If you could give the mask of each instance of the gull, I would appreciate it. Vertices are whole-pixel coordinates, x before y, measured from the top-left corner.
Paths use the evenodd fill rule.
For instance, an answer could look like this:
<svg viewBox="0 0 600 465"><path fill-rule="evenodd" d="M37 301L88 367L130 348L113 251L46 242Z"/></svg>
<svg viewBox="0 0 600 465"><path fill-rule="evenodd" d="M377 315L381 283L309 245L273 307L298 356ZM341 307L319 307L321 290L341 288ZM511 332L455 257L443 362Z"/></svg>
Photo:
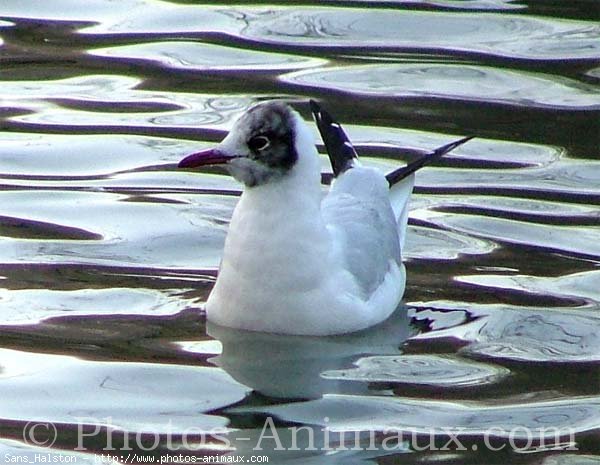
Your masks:
<svg viewBox="0 0 600 465"><path fill-rule="evenodd" d="M179 168L194 168L211 164L225 164L230 174L245 186L231 218L217 280L205 304L207 319L214 324L245 330L294 335L322 336L355 332L375 325L387 319L399 305L405 289L406 271L401 259L408 219L408 203L413 188L415 171L470 139L464 138L441 147L413 162L386 175L374 168L361 165L355 150L340 124L315 102L311 101L311 108L329 155L335 177L327 194L323 196L320 160L312 132L298 113L281 101L266 101L251 107L235 123L228 135L214 148L191 154L179 162Z"/></svg>

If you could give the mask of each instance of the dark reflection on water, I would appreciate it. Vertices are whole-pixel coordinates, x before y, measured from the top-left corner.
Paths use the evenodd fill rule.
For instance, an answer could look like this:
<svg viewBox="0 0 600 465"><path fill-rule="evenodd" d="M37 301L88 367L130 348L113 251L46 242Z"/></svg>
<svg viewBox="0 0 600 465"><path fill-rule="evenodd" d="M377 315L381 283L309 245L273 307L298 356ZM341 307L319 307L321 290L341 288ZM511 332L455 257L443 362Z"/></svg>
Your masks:
<svg viewBox="0 0 600 465"><path fill-rule="evenodd" d="M384 323L368 330L336 337L296 337L240 331L208 324L207 333L222 344L222 351L213 361L235 379L263 395L280 399L303 399L318 398L329 393L341 393L368 394L368 386L364 383L349 383L344 381L352 378L337 375L331 371L351 365L358 355L377 354L398 354L401 346L411 333L406 309L400 307L397 312Z"/></svg>
<svg viewBox="0 0 600 465"><path fill-rule="evenodd" d="M260 2L225 6L219 2L133 0L53 1L4 0L0 5L0 399L0 451L11 456L34 457L41 452L56 460L71 454L80 463L92 463L111 438L118 449L130 438L135 451L157 457L175 451L189 455L268 455L272 463L453 463L600 464L600 273L600 88L600 30L595 2L475 0L304 2ZM235 118L254 101L284 97L308 118L307 98L319 98L343 121L366 163L387 171L418 153L468 133L479 137L417 177L406 255L408 280L404 306L385 324L357 334L331 338L286 337L238 332L206 324L201 307L214 281L227 225L241 187L214 168L195 175L174 170L181 156L221 139ZM23 431L28 421L54 422L58 438L51 449L24 442ZM386 429L432 437L437 449L418 450L414 440L387 441ZM525 430L560 429L558 441L526 444ZM295 448L289 425L310 427L315 434L315 451L301 440ZM253 450L269 418L284 447L266 441L262 452ZM342 450L344 432L357 432L361 450ZM78 427L86 430L85 452L76 452ZM134 438L159 438L151 451Z"/></svg>

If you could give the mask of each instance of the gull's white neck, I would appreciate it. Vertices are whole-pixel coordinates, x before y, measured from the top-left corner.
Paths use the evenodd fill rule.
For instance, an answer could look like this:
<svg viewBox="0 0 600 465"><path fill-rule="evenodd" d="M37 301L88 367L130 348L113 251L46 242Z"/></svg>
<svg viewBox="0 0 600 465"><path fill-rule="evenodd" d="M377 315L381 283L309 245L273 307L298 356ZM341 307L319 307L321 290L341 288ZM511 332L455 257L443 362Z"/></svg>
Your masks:
<svg viewBox="0 0 600 465"><path fill-rule="evenodd" d="M296 116L295 146L298 156L297 161L290 171L280 178L264 184L245 189L232 217L218 279L206 306L209 319L217 324L265 331L282 332L282 328L306 323L306 307L321 305L321 302L312 302L310 296L317 298L318 291L328 279L326 275L332 252L330 235L321 217L320 206L322 195L320 181L320 162L312 134L301 120Z"/></svg>
<svg viewBox="0 0 600 465"><path fill-rule="evenodd" d="M298 157L297 161L290 171L281 177L266 183L245 189L233 215L229 234L236 233L238 225L241 234L248 233L248 228L255 228L263 232L261 240L285 240L284 233L290 234L294 232L294 228L298 228L297 234L302 229L323 228L320 212L321 192L320 163L312 135L302 120L295 114L296 123L295 138L295 146Z"/></svg>

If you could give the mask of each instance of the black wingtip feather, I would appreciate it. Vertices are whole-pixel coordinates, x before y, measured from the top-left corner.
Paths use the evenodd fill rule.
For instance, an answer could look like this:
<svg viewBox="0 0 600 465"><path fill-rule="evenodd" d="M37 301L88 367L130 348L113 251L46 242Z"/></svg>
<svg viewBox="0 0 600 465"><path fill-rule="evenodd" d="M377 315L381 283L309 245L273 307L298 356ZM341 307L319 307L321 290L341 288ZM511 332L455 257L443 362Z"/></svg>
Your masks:
<svg viewBox="0 0 600 465"><path fill-rule="evenodd" d="M334 120L329 113L313 100L310 100L310 108L326 148L332 167L335 177L354 166L354 161L358 158L357 153L345 132L339 123Z"/></svg>
<svg viewBox="0 0 600 465"><path fill-rule="evenodd" d="M311 99L309 102L312 113L324 143L332 166L333 172L335 177L354 166L354 162L358 159L358 155L348 137L340 124L332 118L330 114L325 110L315 101ZM386 175L390 187L402 180L419 169L439 159L444 155L470 140L475 136L468 136L437 148L433 151L424 155L411 163L392 172Z"/></svg>
<svg viewBox="0 0 600 465"><path fill-rule="evenodd" d="M386 179L389 181L390 187L402 180L419 169L439 159L446 154L475 137L476 136L468 136L437 148L433 151L424 155L411 163L392 172L386 175Z"/></svg>
<svg viewBox="0 0 600 465"><path fill-rule="evenodd" d="M321 107L317 103L315 100L310 99L309 102L311 111L313 114L314 115L320 112L321 112Z"/></svg>

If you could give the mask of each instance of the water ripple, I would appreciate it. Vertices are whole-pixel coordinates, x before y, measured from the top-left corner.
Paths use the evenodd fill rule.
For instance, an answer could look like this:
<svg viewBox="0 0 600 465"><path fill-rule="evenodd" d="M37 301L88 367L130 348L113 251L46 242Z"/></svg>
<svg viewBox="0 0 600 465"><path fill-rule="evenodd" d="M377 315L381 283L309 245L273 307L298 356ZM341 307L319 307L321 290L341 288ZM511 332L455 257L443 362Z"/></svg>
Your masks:
<svg viewBox="0 0 600 465"><path fill-rule="evenodd" d="M600 96L596 89L573 80L558 77L489 67L468 65L424 64L386 64L384 65L372 65L350 66L314 71L302 71L282 76L283 81L301 86L322 89L328 89L353 94L388 97L429 97L470 101L492 102L531 107L586 110L600 109Z"/></svg>
<svg viewBox="0 0 600 465"><path fill-rule="evenodd" d="M478 169L463 170L459 169L443 170L433 168L420 172L420 180L424 186L429 186L441 189L451 189L457 193L477 190L477 194L486 193L496 193L503 190L507 192L518 192L521 197L537 197L549 200L577 198L589 204L595 204L600 193L600 186L596 181L600 176L600 162L593 160L584 160L564 159L541 168L503 170L499 169L492 170ZM544 195L535 195L537 192Z"/></svg>
<svg viewBox="0 0 600 465"><path fill-rule="evenodd" d="M498 215L513 219L520 219L532 222L551 224L559 224L569 221L572 225L593 224L600 225L600 211L596 206L589 204L580 204L543 200L506 197L497 197L490 195L445 196L441 195L426 199L419 199L419 208L425 207L447 213L469 213L490 216Z"/></svg>
<svg viewBox="0 0 600 465"><path fill-rule="evenodd" d="M49 239L72 240L101 240L103 236L84 229L40 221L31 220L22 218L5 216L0 216L0 236L28 239Z"/></svg>
<svg viewBox="0 0 600 465"><path fill-rule="evenodd" d="M100 34L104 35L145 34L179 34L205 32L221 32L225 33L238 30L247 20L247 15L234 9L221 7L213 8L205 6L175 5L167 2L148 0L138 0L129 5L124 2L119 6L125 10L118 14L116 9L110 16L107 15L102 23L96 26L83 28L80 32L86 35ZM74 0L61 0L66 2L75 3Z"/></svg>
<svg viewBox="0 0 600 465"><path fill-rule="evenodd" d="M248 408L243 411L257 411L272 414L286 421L299 422L323 426L333 431L382 431L392 432L412 431L428 434L447 435L450 431L460 436L485 435L502 438L527 439L533 434L536 440L553 439L559 430L565 436L571 433L597 430L600 417L600 398L594 396L574 398L567 400L532 401L500 405L496 402L483 403L473 402L466 403L456 402L429 401L414 399L335 395L328 395L319 400L261 408Z"/></svg>
<svg viewBox="0 0 600 465"><path fill-rule="evenodd" d="M65 188L73 181L105 177L114 173L169 163L174 164L185 154L201 148L201 143L182 140L126 135L63 135L24 133L0 133L0 158L2 162L0 170L0 179L30 179L38 181L47 180L61 181ZM65 163L68 163L69 171L65 173Z"/></svg>
<svg viewBox="0 0 600 465"><path fill-rule="evenodd" d="M59 80L41 80L29 81L25 80L13 81L3 81L1 85L1 91L4 98L17 100L30 99L52 99L67 98L89 102L100 101L107 101L116 102L121 101L134 103L140 100L144 94L132 94L131 90L141 83L142 79L124 76L102 75L93 75L91 76L81 76Z"/></svg>
<svg viewBox="0 0 600 465"><path fill-rule="evenodd" d="M0 326L13 325L35 324L47 319L61 316L102 315L132 315L136 314L155 315L173 315L190 306L190 302L167 293L148 289L133 289L113 287L105 289L59 290L30 289L26 290L8 290L0 289L0 304L2 308L2 314L0 318ZM39 306L39 302L44 302L43 306Z"/></svg>
<svg viewBox="0 0 600 465"><path fill-rule="evenodd" d="M406 241L406 250L403 255L407 259L448 260L456 260L460 258L464 255L481 255L488 254L498 247L497 244L492 241L474 238L473 235L462 234L446 230L413 226L409 226Z"/></svg>
<svg viewBox="0 0 600 465"><path fill-rule="evenodd" d="M586 256L594 258L600 258L600 245L597 239L600 228L592 226L564 226L536 224L531 222L518 221L499 218L470 215L453 214L449 215L441 215L435 218L428 214L428 220L440 227L446 228L476 237L491 240L498 243L510 243L563 252L573 256ZM577 241L572 241L575 234Z"/></svg>
<svg viewBox="0 0 600 465"><path fill-rule="evenodd" d="M193 42L169 41L129 45L98 49L89 52L90 54L104 57L157 62L164 66L174 69L196 70L240 71L245 70L254 71L299 69L324 65L326 60L314 58L306 58L296 55L289 55L239 49L212 44Z"/></svg>
<svg viewBox="0 0 600 465"><path fill-rule="evenodd" d="M292 9L274 9L261 11L249 18L248 27L240 33L244 36L262 42L319 47L355 47L363 53L370 47L424 50L429 49L481 53L509 57L532 59L597 59L600 55L600 28L595 24L583 21L554 20L505 14L493 16L473 13L457 13L450 15L434 12L391 10L337 9L332 8L299 11Z"/></svg>
<svg viewBox="0 0 600 465"><path fill-rule="evenodd" d="M513 0L450 0L377 0L377 2L368 2L365 0L348 0L360 6L366 3L370 5L374 3L383 6L390 4L395 5L418 5L416 6L428 5L447 8L466 10L514 10L527 9L526 5L513 3Z"/></svg>
<svg viewBox="0 0 600 465"><path fill-rule="evenodd" d="M147 266L197 269L199 261L209 267L217 268L224 237L223 225L215 225L215 218L211 213L225 208L230 216L232 200L224 199L212 200L207 196L203 198L206 203L206 215L198 215L198 210L182 202L177 204L161 202L128 202L129 196L101 192L57 191L33 189L24 191L5 191L1 193L2 200L0 213L4 215L83 229L102 236L104 240L88 241L4 238L0 243L0 254L3 258L3 263L71 263L126 266ZM100 216L103 222L98 222Z"/></svg>
<svg viewBox="0 0 600 465"><path fill-rule="evenodd" d="M433 149L449 142L452 136L418 130L411 130L402 128L345 124L345 129L361 157L385 171L390 171L397 168L399 162L395 159L406 160L406 152L413 150L418 153ZM505 167L507 168L543 167L553 163L564 157L564 150L559 147L502 140L487 139L483 137L478 137L465 145L458 148L443 158L446 164L453 167L458 166L464 167L492 169Z"/></svg>
<svg viewBox="0 0 600 465"><path fill-rule="evenodd" d="M8 81L0 82L0 95L15 108L19 108L31 112L7 118L7 120L32 125L53 125L73 128L84 127L136 127L162 127L177 126L197 129L203 127L223 128L231 124L231 120L255 100L245 96L216 96L190 93L151 91L134 89L141 83L139 79L121 76L96 75L45 81ZM94 103L101 103L102 107L94 108Z"/></svg>
<svg viewBox="0 0 600 465"><path fill-rule="evenodd" d="M393 10L381 8L317 8L303 9L277 6L266 9L262 7L229 8L170 4L166 2L146 0L120 2L118 6L107 8L107 2L94 1L82 12L74 0L61 0L55 7L46 9L39 7L34 12L12 1L2 7L5 17L34 17L48 20L99 21L100 24L81 30L86 34L164 34L209 33L219 32L260 42L291 46L317 47L354 47L364 52L365 48L429 49L488 54L506 57L553 60L576 59L597 59L600 55L599 28L592 22L532 17L505 14L492 16L484 13L455 13L451 15L438 12ZM460 8L508 7L507 2L460 2ZM454 2L443 2L445 6L454 6Z"/></svg>
<svg viewBox="0 0 600 465"><path fill-rule="evenodd" d="M441 302L429 302L424 305L428 308L447 308L457 313L461 308L471 316L467 323L459 321L457 325L421 334L413 337L414 341L429 341L449 337L461 340L468 343L461 351L467 355L488 358L492 360L510 360L523 363L600 363L600 335L597 330L599 320L596 308L589 310L566 308L539 309L497 304L471 304L455 302L448 306ZM432 320L431 312L424 314L424 318ZM423 303L414 303L419 307Z"/></svg>
<svg viewBox="0 0 600 465"><path fill-rule="evenodd" d="M595 329L599 322L598 318L554 312L521 312L517 314L507 312L487 320L491 325L481 330L475 341L464 349L465 353L497 359L505 359L529 363L533 362L560 363L588 363L600 361L600 338Z"/></svg>
<svg viewBox="0 0 600 465"><path fill-rule="evenodd" d="M321 376L328 379L350 380L366 382L385 382L416 385L422 385L443 388L459 388L483 385L497 382L509 374L509 370L494 365L478 363L452 356L436 355L402 355L400 356L378 356L362 358L355 362L356 368L324 372Z"/></svg>
<svg viewBox="0 0 600 465"><path fill-rule="evenodd" d="M50 124L74 127L85 126L130 126L134 125L147 126L166 126L176 124L195 128L208 125L217 127L226 124L234 116L247 107L253 100L248 97L217 97L209 95L173 92L148 91L135 89L142 81L138 79L122 76L96 75L57 80L39 81L8 81L0 82L0 95L16 108L35 111L34 113L8 118L13 120L31 124ZM95 111L92 103L108 104ZM64 108L66 102L70 102L69 106L82 109Z"/></svg>
<svg viewBox="0 0 600 465"><path fill-rule="evenodd" d="M57 0L51 4L50 3L28 2L20 0L4 0L0 11L2 16L19 18L53 20L64 21L92 21L105 20L112 17L117 17L127 12L140 8L151 6L155 2L144 0L124 0L116 3L103 0L90 0L86 2L86 8L81 8L81 4L76 0Z"/></svg>
<svg viewBox="0 0 600 465"><path fill-rule="evenodd" d="M89 424L111 426L127 431L171 432L187 430L192 427L199 431L225 427L229 421L222 417L203 413L238 402L245 397L248 391L245 387L235 382L226 373L214 368L143 363L92 362L66 356L34 354L1 349L0 391L5 402L0 407L0 418L22 421L41 419L55 423ZM30 399L26 405L20 400L24 398Z"/></svg>
<svg viewBox="0 0 600 465"><path fill-rule="evenodd" d="M581 298L600 305L600 271L590 271L556 277L542 277L522 275L516 275L510 276L489 274L468 276L455 276L456 281L475 285L484 288L491 288L528 293L535 295L554 296L562 298Z"/></svg>
<svg viewBox="0 0 600 465"><path fill-rule="evenodd" d="M592 456L592 455L573 454L563 453L561 455L557 455L546 458L542 463L542 465L600 465L600 457L596 455Z"/></svg>
<svg viewBox="0 0 600 465"><path fill-rule="evenodd" d="M600 80L600 67L599 67L589 70L585 75L593 78L597 80Z"/></svg>

